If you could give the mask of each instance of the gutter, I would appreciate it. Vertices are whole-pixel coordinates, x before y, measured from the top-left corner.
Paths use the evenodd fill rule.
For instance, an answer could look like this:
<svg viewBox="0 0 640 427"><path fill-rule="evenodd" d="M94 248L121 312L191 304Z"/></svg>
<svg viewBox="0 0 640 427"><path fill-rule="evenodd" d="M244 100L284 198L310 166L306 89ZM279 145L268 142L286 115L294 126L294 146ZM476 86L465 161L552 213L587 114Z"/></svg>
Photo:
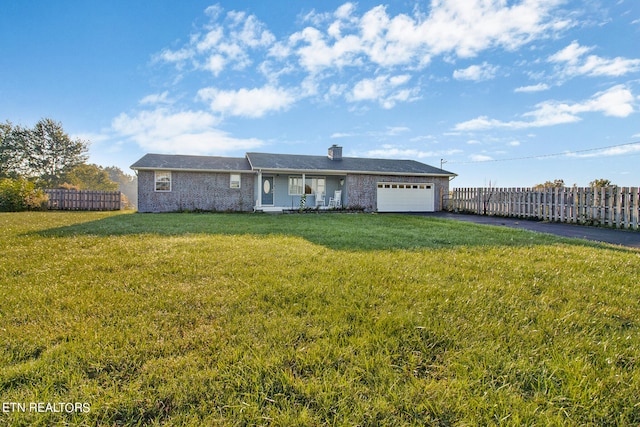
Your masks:
<svg viewBox="0 0 640 427"><path fill-rule="evenodd" d="M449 174L435 173L398 172L374 171L341 170L318 170L296 169L261 169L262 173L279 174L296 174L319 175L377 175L400 176L432 177L455 177L459 175L450 173Z"/></svg>
<svg viewBox="0 0 640 427"><path fill-rule="evenodd" d="M223 169L202 169L180 168L154 167L129 167L133 170L152 171L183 171L187 172L210 173L243 173L247 174L254 173L254 170L249 170L245 169L241 170Z"/></svg>

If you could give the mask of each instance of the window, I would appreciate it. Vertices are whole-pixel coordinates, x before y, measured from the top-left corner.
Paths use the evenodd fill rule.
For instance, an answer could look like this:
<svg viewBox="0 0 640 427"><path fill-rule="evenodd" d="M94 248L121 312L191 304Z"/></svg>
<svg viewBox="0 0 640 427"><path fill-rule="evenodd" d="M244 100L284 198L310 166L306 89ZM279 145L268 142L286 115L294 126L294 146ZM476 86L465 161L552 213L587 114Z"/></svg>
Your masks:
<svg viewBox="0 0 640 427"><path fill-rule="evenodd" d="M171 192L171 171L155 171L155 192Z"/></svg>
<svg viewBox="0 0 640 427"><path fill-rule="evenodd" d="M304 184L304 194L325 194L326 186L326 181L324 177L305 177ZM303 180L301 176L289 176L289 195L303 195Z"/></svg>
<svg viewBox="0 0 640 427"><path fill-rule="evenodd" d="M230 174L230 188L233 189L237 189L241 188L241 175L239 174Z"/></svg>
<svg viewBox="0 0 640 427"><path fill-rule="evenodd" d="M288 189L289 187L289 195L302 195L303 191L302 182L302 177L289 176L289 184Z"/></svg>
<svg viewBox="0 0 640 427"><path fill-rule="evenodd" d="M305 181L305 194L325 194L325 178L319 177L307 177Z"/></svg>

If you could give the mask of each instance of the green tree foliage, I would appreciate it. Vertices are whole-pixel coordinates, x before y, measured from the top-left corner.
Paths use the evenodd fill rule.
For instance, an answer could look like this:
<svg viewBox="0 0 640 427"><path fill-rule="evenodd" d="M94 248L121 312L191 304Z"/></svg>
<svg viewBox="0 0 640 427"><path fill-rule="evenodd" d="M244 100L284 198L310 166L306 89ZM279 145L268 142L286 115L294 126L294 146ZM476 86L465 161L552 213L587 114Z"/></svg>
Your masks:
<svg viewBox="0 0 640 427"><path fill-rule="evenodd" d="M47 197L43 190L36 188L36 184L22 178L17 179L3 178L0 181L0 211L11 211L40 210L46 210L47 206Z"/></svg>
<svg viewBox="0 0 640 427"><path fill-rule="evenodd" d="M36 124L32 132L28 147L29 163L29 167L34 175L38 176L46 185L51 186L59 182L62 175L65 171L85 162L87 158L85 154L88 149L88 143L79 139L73 140L64 132L61 124L50 119L43 119Z"/></svg>
<svg viewBox="0 0 640 427"><path fill-rule="evenodd" d="M118 183L111 180L108 172L103 168L94 164L80 164L75 166L65 173L63 178L66 183L80 190L113 191L118 191Z"/></svg>
<svg viewBox="0 0 640 427"><path fill-rule="evenodd" d="M565 187L565 184L563 179L556 179L553 181L546 181L545 183L541 184L536 184L533 189L538 189L538 190L550 188L561 188Z"/></svg>
<svg viewBox="0 0 640 427"><path fill-rule="evenodd" d="M607 179L594 179L596 180L590 182L589 184L591 188L601 188L614 186L615 188L615 185L611 183L611 181Z"/></svg>
<svg viewBox="0 0 640 427"><path fill-rule="evenodd" d="M10 151L9 148L11 132L11 123L7 121L6 123L0 123L0 178L9 176L9 172L11 168L9 167L9 163L12 159L9 155Z"/></svg>
<svg viewBox="0 0 640 427"><path fill-rule="evenodd" d="M7 177L16 177L35 178L44 186L54 186L60 183L63 174L70 169L85 162L87 158L88 142L78 139L72 140L63 129L60 123L48 118L40 120L32 129L14 126L9 122L4 123L0 129L0 153L2 164L1 175Z"/></svg>
<svg viewBox="0 0 640 427"><path fill-rule="evenodd" d="M24 140L20 137L24 135L24 129L14 126L9 121L0 124L0 177L16 178L22 175L26 172L26 166L24 157L22 154L24 150L20 143Z"/></svg>

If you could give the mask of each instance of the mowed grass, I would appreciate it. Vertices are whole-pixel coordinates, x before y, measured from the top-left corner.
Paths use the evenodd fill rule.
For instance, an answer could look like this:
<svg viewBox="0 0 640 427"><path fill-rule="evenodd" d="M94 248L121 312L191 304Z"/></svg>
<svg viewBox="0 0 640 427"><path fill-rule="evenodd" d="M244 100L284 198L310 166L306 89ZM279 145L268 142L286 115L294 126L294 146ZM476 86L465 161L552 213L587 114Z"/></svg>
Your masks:
<svg viewBox="0 0 640 427"><path fill-rule="evenodd" d="M640 252L528 232L429 218L398 215L277 215L66 213L0 213L0 403L67 402L89 403L89 413L0 411L0 425L119 425L322 426L629 425L640 425Z"/></svg>

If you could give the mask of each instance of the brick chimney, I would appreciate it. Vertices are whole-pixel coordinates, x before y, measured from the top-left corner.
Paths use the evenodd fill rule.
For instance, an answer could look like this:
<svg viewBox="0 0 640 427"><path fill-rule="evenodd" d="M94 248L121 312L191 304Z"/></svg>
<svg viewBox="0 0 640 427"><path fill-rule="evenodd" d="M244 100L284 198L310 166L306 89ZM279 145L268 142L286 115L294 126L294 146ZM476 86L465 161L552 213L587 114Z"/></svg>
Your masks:
<svg viewBox="0 0 640 427"><path fill-rule="evenodd" d="M329 159L334 160L342 160L342 147L335 144L328 149L328 155Z"/></svg>

